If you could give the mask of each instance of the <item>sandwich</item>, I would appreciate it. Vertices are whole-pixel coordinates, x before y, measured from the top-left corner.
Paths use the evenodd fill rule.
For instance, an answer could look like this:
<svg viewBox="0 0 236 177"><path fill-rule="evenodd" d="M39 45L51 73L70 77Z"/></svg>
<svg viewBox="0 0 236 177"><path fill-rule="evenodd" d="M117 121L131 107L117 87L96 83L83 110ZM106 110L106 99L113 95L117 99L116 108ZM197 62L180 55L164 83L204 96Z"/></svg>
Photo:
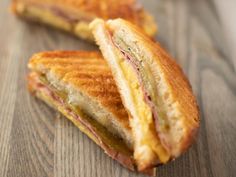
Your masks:
<svg viewBox="0 0 236 177"><path fill-rule="evenodd" d="M164 49L159 44L154 42L138 27L123 19L118 19L105 21L101 19L96 19L89 25L105 59L110 67L123 102L124 107L126 108L130 117L130 125L132 130L134 145L134 157L138 170L142 170L166 163L176 158L180 155L192 144L199 126L199 110L189 82L180 67Z"/></svg>
<svg viewBox="0 0 236 177"><path fill-rule="evenodd" d="M89 28L89 24L93 19L97 18L101 18L105 20L110 19L119 18L117 17L123 18L141 27L143 31L151 37L155 35L157 28L153 18L149 13L145 11L139 3L134 0L73 0L12 0L12 9L15 14L22 17L46 24L63 30L73 34L81 38L86 40L93 41L93 36Z"/></svg>
<svg viewBox="0 0 236 177"><path fill-rule="evenodd" d="M133 158L133 137L131 129L129 125L129 117L123 105L111 72L105 61L99 52L71 51L53 51L49 52L44 52L33 55L29 62L28 66L31 71L28 76L28 87L30 92L37 97L45 102L50 106L54 108L60 112L77 126L80 130L86 134L97 144L111 157L130 170L136 170L136 164ZM155 169L151 168L149 169L142 172L151 175L155 175Z"/></svg>

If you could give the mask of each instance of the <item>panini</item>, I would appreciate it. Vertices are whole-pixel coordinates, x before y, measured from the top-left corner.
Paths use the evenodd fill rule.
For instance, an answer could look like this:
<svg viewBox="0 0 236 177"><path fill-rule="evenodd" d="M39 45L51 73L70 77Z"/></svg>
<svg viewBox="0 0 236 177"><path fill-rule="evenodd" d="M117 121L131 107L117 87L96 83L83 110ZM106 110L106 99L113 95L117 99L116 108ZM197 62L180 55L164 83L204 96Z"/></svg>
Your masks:
<svg viewBox="0 0 236 177"><path fill-rule="evenodd" d="M148 35L152 37L155 35L157 28L153 18L150 14L143 9L141 5L136 2L136 0L75 0L12 0L12 7L14 13L22 17L25 17L29 19L47 24L71 33L81 38L86 39L92 41L93 37L91 32L89 29L89 24L94 18L110 19L119 18L117 17L123 18L141 27Z"/></svg>
<svg viewBox="0 0 236 177"><path fill-rule="evenodd" d="M136 170L136 164L133 158L133 138L129 123L129 117L123 105L118 91L109 68L99 52L67 51L53 51L35 54L30 60L28 65L31 71L28 77L28 85L30 92L60 112L71 121L94 141L111 157L130 170ZM153 176L155 171L154 169L149 169L142 172Z"/></svg>
<svg viewBox="0 0 236 177"><path fill-rule="evenodd" d="M134 158L138 165L138 169L141 170L165 163L177 157L181 154L190 146L193 141L199 126L199 112L197 103L188 80L177 63L172 58L159 44L154 42L136 26L122 19L118 19L105 21L101 19L96 19L91 24L91 28L95 37L95 39L111 69L125 107L131 116L130 123L134 138Z"/></svg>

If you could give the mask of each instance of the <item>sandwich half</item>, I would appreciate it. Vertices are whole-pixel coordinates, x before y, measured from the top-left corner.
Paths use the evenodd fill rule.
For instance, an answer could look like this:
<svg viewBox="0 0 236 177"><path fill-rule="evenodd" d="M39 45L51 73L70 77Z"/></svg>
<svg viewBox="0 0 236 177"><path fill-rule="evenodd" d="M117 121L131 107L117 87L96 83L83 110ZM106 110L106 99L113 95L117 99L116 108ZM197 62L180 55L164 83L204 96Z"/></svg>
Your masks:
<svg viewBox="0 0 236 177"><path fill-rule="evenodd" d="M132 22L141 27L143 31L151 37L155 35L157 28L152 16L143 9L141 5L136 2L136 0L75 0L12 0L12 9L14 13L22 17L25 17L29 19L47 24L71 33L81 38L89 40L93 40L93 36L89 29L89 24L92 20L96 18L109 19L119 18L123 18Z"/></svg>
<svg viewBox="0 0 236 177"><path fill-rule="evenodd" d="M136 165L133 156L133 136L129 124L128 115L123 105L118 91L109 68L105 61L102 57L100 53L96 52L70 51L52 51L35 54L30 60L28 66L31 70L31 71L28 77L28 85L29 91L52 107L59 111L64 115L93 140L97 144L111 157L130 170L136 170ZM151 175L155 175L155 169L148 169L148 170L142 172Z"/></svg>
<svg viewBox="0 0 236 177"><path fill-rule="evenodd" d="M193 141L199 126L199 110L189 82L179 66L165 50L158 44L152 41L136 26L122 19L104 21L100 19L95 19L90 26L93 32L95 39L101 50L104 57L110 66L124 105L131 117L130 124L134 138L134 158L140 171L157 165L166 163L171 160L177 157L187 149Z"/></svg>

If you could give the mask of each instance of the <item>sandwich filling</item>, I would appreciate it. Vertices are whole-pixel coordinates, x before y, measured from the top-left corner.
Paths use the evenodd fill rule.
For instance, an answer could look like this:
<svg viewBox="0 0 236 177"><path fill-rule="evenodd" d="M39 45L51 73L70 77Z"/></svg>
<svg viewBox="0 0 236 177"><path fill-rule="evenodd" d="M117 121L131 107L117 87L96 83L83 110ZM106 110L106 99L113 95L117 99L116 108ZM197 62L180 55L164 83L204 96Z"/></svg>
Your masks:
<svg viewBox="0 0 236 177"><path fill-rule="evenodd" d="M125 85L127 86L129 94L123 95L131 108L130 111L133 118L130 121L133 132L135 139L135 146L134 157L137 161L140 170L153 166L157 165L159 163L164 163L168 162L171 157L171 154L169 150L169 144L164 141L165 140L163 132L167 132L169 128L168 123L162 115L162 111L157 112L157 107L156 107L158 100L157 90L155 86L157 85L156 81L155 81L150 67L145 61L135 54L129 46L125 44L125 42L111 31L107 28L107 33L109 36L110 43L116 51L117 57L117 64L121 70L121 74L125 81Z"/></svg>
<svg viewBox="0 0 236 177"><path fill-rule="evenodd" d="M81 14L79 15L71 13L73 12L68 13L64 11L59 7L55 5L38 4L34 2L29 2L25 3L17 2L14 8L16 12L30 19L35 20L39 20L45 23L53 26L58 27L66 31L70 31L79 36L86 39L91 39L92 41L92 35L89 29L89 24L93 17L86 15Z"/></svg>
<svg viewBox="0 0 236 177"><path fill-rule="evenodd" d="M153 117L155 121L155 125L157 129L159 134L158 134L160 138L165 149L170 150L171 146L168 142L165 142L165 138L161 136L170 129L167 119L165 119L163 115L164 113L160 111L158 112L157 113L158 107L157 109L158 101L158 95L156 87L157 84L153 76L152 71L152 70L149 65L145 62L145 58L142 58L135 53L122 39L117 36L113 36L112 40L113 40L114 45L120 50L124 58L132 68L132 69L135 73L136 77L137 76L140 87L143 93L143 99L148 106L150 107L152 114Z"/></svg>
<svg viewBox="0 0 236 177"><path fill-rule="evenodd" d="M150 101L150 96L145 94L141 85L138 79L137 79L135 70L132 68L132 64L128 65L123 61L120 65L127 80L129 88L132 90L131 95L132 99L134 103L134 108L135 108L131 114L136 115L138 119L135 118L131 120L131 127L135 127L133 129L136 140L135 144L136 150L134 156L138 159L142 159L142 162L138 163L148 164L146 162L152 161L154 167L158 162L164 163L168 161L170 157L167 150L163 146L160 141L156 131L155 125L153 121L153 117L154 113L152 112L153 108L146 101ZM145 169L145 167L140 164L140 169Z"/></svg>
<svg viewBox="0 0 236 177"><path fill-rule="evenodd" d="M133 153L122 139L118 137L110 132L103 126L97 122L97 121L90 117L76 106L71 104L66 101L67 96L66 93L59 91L50 84L47 80L45 76L34 73L31 73L29 80L29 84L30 90L47 102L48 104L57 109L67 117L85 133L99 145L104 149L107 154L118 161L123 165L134 171L135 167L132 155Z"/></svg>

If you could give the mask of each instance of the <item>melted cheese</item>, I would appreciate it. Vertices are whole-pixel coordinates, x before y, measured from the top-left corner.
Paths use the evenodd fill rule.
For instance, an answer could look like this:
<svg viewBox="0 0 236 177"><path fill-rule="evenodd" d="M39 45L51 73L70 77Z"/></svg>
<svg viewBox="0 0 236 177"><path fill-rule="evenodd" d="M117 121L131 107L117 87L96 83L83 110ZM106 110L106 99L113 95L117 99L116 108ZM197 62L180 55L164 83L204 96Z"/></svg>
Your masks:
<svg viewBox="0 0 236 177"><path fill-rule="evenodd" d="M125 60L124 60L120 62L120 67L127 81L128 86L131 91L132 102L134 103L134 112L130 114L135 115L131 123L131 124L136 141L135 148L135 153L134 155L135 159L139 159L139 161L141 160L145 165L145 161L156 159L156 156L163 163L167 162L169 160L170 156L168 153L161 144L159 139L156 133L155 126L152 115L152 113L151 109L144 100L144 94L138 80L137 75L131 65Z"/></svg>
<svg viewBox="0 0 236 177"><path fill-rule="evenodd" d="M43 22L50 25L61 28L62 29L66 31L70 31L72 27L70 23L55 15L48 10L43 9L36 6L25 6L24 4L20 4L20 2L17 7L17 11L18 11L26 16L30 18L35 18L36 20L38 19Z"/></svg>
<svg viewBox="0 0 236 177"><path fill-rule="evenodd" d="M95 41L94 40L92 33L89 28L89 23L87 22L81 22L83 21L79 22L75 25L74 29L74 33L78 36L84 39L87 39L91 41Z"/></svg>
<svg viewBox="0 0 236 177"><path fill-rule="evenodd" d="M47 104L56 109L63 114L67 118L75 124L78 128L92 139L96 144L100 145L104 144L110 148L110 149L122 154L130 157L131 159L132 150L128 147L127 146L124 140L111 133L110 132L109 130L91 117L90 117L86 114L77 106L67 103L67 97L66 93L60 91L53 90L55 91L49 91L51 92L56 96L62 99L65 103L63 104L60 103L47 92L46 93L44 89L40 89L34 88L38 91L36 92L37 96L44 100ZM71 112L82 119L86 122L87 122L87 125L80 122L80 121L71 115L69 110L71 110ZM43 79L46 83L48 82L45 78L41 77L41 81ZM85 126L89 126L92 127L93 131L92 131L87 127Z"/></svg>
<svg viewBox="0 0 236 177"><path fill-rule="evenodd" d="M21 3L18 3L16 8L18 12L23 14L24 16L35 19L47 24L61 29L67 31L72 32L77 36L91 41L95 40L93 38L92 32L89 29L89 22L81 20L79 20L76 22L70 22L53 13L53 12L47 9L42 8L35 6L31 6L29 5L27 6Z"/></svg>

